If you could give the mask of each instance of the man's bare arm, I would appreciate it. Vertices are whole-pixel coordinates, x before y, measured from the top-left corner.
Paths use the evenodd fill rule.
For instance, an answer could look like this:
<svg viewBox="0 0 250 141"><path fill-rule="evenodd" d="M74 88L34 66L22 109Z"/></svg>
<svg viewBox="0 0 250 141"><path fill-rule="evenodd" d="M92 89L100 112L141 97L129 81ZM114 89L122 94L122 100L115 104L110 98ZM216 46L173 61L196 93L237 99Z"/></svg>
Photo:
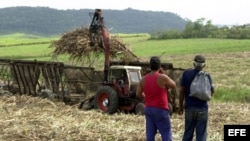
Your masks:
<svg viewBox="0 0 250 141"><path fill-rule="evenodd" d="M178 112L181 116L183 113L183 104L185 92L185 87L181 86L180 90L179 99L179 112Z"/></svg>
<svg viewBox="0 0 250 141"><path fill-rule="evenodd" d="M176 85L175 81L174 81L168 76L164 74L163 75L164 81L164 85L168 87L168 88L175 89L176 89Z"/></svg>

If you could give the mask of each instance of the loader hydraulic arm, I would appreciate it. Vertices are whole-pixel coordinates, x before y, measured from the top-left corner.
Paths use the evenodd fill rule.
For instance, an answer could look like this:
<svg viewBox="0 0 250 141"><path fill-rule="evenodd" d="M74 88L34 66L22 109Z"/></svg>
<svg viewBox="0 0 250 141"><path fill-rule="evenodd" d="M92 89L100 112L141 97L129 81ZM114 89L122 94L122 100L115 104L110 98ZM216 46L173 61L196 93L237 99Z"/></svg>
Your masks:
<svg viewBox="0 0 250 141"><path fill-rule="evenodd" d="M110 48L109 33L104 24L104 19L103 21L102 13L101 9L96 9L89 28L90 38L92 43L96 43L104 49L105 53L104 70L104 82L107 82L108 76L108 72L110 64Z"/></svg>

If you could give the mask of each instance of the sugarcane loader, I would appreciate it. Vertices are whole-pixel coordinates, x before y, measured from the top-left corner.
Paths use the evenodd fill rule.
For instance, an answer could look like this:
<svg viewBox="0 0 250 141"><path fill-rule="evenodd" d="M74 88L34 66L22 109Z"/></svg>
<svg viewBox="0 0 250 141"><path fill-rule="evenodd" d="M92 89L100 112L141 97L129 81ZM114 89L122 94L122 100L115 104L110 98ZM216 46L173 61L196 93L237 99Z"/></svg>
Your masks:
<svg viewBox="0 0 250 141"><path fill-rule="evenodd" d="M104 52L104 80L102 86L98 89L91 102L94 108L110 114L114 113L118 111L122 111L130 113L131 112L135 112L136 114L143 113L144 109L144 106L141 100L136 97L136 88L141 78L141 66L114 65L110 65L110 44L109 33L104 24L104 22L101 9L96 9L92 19L92 21L89 27L89 34L91 42L90 45L95 46L96 45L103 48Z"/></svg>
<svg viewBox="0 0 250 141"><path fill-rule="evenodd" d="M130 63L131 65L122 64L121 62L110 62L110 44L109 33L104 25L104 21L102 16L102 12L100 9L96 9L93 15L92 21L89 27L89 34L91 42L90 45L94 47L96 45L103 48L104 52L105 59L104 64L104 80L101 87L97 91L94 96L90 98L88 102L93 108L101 110L102 112L112 114L118 111L122 111L127 113L144 114L144 107L143 100L136 97L136 89L142 76L142 69L149 68L149 63L141 62L136 62ZM172 64L168 63L169 64L162 64L163 69L167 69L172 67ZM131 51L130 53L135 56ZM170 103L169 107L172 107ZM80 104L84 104L83 102Z"/></svg>

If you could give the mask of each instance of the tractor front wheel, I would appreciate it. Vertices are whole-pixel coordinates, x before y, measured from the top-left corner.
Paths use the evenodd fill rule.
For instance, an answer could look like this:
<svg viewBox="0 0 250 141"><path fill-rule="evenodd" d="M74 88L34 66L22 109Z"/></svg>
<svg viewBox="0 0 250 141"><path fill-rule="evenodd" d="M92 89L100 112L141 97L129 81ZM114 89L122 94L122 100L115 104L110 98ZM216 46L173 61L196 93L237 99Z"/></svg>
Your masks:
<svg viewBox="0 0 250 141"><path fill-rule="evenodd" d="M144 115L144 104L142 103L137 103L135 109L135 114L140 115Z"/></svg>
<svg viewBox="0 0 250 141"><path fill-rule="evenodd" d="M118 107L118 96L116 92L112 87L108 86L104 86L100 88L97 92L94 99L94 107L97 109L101 110L102 112L112 114L116 112Z"/></svg>

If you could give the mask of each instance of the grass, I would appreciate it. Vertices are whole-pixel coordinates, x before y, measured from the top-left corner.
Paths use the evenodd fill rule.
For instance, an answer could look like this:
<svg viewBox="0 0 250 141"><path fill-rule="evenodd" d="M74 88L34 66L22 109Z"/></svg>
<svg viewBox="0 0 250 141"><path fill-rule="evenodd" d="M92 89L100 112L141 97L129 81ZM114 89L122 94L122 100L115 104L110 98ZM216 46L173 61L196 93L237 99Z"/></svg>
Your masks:
<svg viewBox="0 0 250 141"><path fill-rule="evenodd" d="M165 52L166 51L168 55L180 55L187 54L208 53L215 53L230 52L249 51L250 49L250 40L236 40L230 39L226 40L222 39L181 39L161 40L147 40L147 39L143 41L139 41L135 43L134 43L132 48L135 53L139 56L151 56L152 54L159 55L163 52Z"/></svg>
<svg viewBox="0 0 250 141"><path fill-rule="evenodd" d="M32 43L37 44L47 42L52 42L50 41L58 38L57 36L45 37L33 35L26 34L20 33L14 33L16 34L0 35L0 47L16 45L19 45Z"/></svg>
<svg viewBox="0 0 250 141"><path fill-rule="evenodd" d="M216 101L227 102L236 102L245 103L245 102L249 103L250 101L250 94L249 90L250 90L249 88L236 88L232 89L224 88L220 88L216 90L216 95L215 93L214 98Z"/></svg>
<svg viewBox="0 0 250 141"><path fill-rule="evenodd" d="M139 57L146 57L154 55L160 55L165 52L165 55L183 55L187 54L208 53L218 53L233 52L237 52L250 51L250 40L245 40L223 39L182 39L160 40L149 40L149 35L145 34L133 34L129 35L123 34L117 34L116 36L122 39L123 42ZM22 56L30 56L34 57L37 56L36 59L40 60L40 57L44 58L44 56L50 56L53 49L49 48L51 41L59 39L59 37L43 37L21 34L13 34L9 35L4 35L0 36L0 56L7 58L11 58L15 57L18 58L22 58ZM19 48L15 48L19 52L13 52L13 48L8 47L15 47L19 46ZM35 55L29 55L33 53ZM21 54L21 57L18 56Z"/></svg>
<svg viewBox="0 0 250 141"><path fill-rule="evenodd" d="M7 47L3 47L0 49L1 51L0 55L2 58L17 59L33 59L33 58L37 59L42 60L47 57L49 57L51 52L52 52L52 48L48 48L48 44L40 44L38 45L33 45L17 46Z"/></svg>
<svg viewBox="0 0 250 141"><path fill-rule="evenodd" d="M162 62L168 62L173 63L174 67L179 68L188 68L192 67L192 60L195 54L203 54L207 59L207 65L205 69L212 75L214 85L216 89L215 99L223 101L236 101L241 102L245 101L250 102L249 98L250 86L250 72L249 68L250 56L250 40L217 39L182 39L160 40L149 40L149 35L145 34L135 34L131 35L121 34L117 35L142 61L148 61L149 56L157 55L161 55ZM21 34L14 34L12 35L8 35L0 36L0 58L15 59L27 59L31 60L35 59L39 60L52 61L51 54L54 48L49 48L51 40L59 39L59 37L43 37ZM64 56L59 56L57 61L62 61L67 64L72 63L65 54ZM103 64L101 60L93 66L97 68L102 68ZM46 44L41 44L41 42L49 42ZM16 44L26 44L26 45L15 45ZM36 43L28 45L26 43ZM5 47L1 47L2 44Z"/></svg>

